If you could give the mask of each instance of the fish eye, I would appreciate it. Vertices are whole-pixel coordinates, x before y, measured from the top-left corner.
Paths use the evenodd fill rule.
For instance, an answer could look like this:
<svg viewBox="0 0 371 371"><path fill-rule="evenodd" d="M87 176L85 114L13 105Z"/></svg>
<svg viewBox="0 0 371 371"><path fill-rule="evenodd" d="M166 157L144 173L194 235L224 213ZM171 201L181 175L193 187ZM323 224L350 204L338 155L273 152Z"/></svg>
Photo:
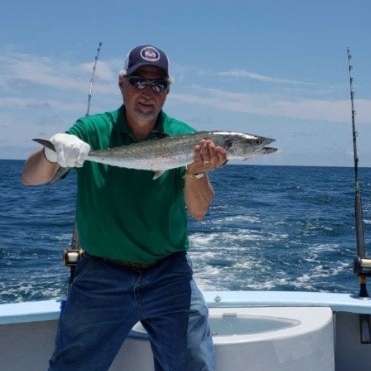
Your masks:
<svg viewBox="0 0 371 371"><path fill-rule="evenodd" d="M254 141L254 145L258 146L262 144L262 140L261 139L257 139Z"/></svg>

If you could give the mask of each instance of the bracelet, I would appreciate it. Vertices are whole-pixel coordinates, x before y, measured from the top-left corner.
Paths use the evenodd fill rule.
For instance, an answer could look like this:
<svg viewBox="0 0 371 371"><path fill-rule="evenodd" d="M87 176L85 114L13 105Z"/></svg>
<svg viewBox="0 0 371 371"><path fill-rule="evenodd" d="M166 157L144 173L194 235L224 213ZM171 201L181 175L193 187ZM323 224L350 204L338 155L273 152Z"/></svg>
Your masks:
<svg viewBox="0 0 371 371"><path fill-rule="evenodd" d="M187 175L192 178L195 179L200 179L204 177L205 176L205 172L194 174L189 172L187 168L186 170L186 175Z"/></svg>

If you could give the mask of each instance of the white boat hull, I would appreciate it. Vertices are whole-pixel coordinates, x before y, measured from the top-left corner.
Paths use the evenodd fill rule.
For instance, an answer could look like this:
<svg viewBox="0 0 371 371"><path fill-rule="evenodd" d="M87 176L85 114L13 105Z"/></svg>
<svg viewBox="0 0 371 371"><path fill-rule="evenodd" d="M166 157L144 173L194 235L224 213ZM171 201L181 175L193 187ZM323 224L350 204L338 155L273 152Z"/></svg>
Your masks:
<svg viewBox="0 0 371 371"><path fill-rule="evenodd" d="M360 344L359 314L371 314L371 301L361 300L345 294L304 293L292 292L205 292L205 297L209 304L218 371L248 371L252 370L283 371L297 370L304 371L363 371L369 369L371 362L371 345ZM0 349L1 369L5 371L38 371L47 369L47 364L54 347L54 340L59 314L60 303L52 300L46 301L0 305ZM109 371L153 371L152 355L148 339L139 326L135 326L130 337L126 341Z"/></svg>

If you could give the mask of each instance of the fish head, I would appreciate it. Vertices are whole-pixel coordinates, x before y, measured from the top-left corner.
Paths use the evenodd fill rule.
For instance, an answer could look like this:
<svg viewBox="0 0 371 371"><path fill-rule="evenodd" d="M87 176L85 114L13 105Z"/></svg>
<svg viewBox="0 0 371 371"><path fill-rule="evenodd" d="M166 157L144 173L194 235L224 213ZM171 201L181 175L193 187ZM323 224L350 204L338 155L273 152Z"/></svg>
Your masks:
<svg viewBox="0 0 371 371"><path fill-rule="evenodd" d="M229 133L230 135L226 137L224 147L226 151L230 158L241 159L247 159L255 155L259 155L264 152L263 148L274 141L274 139L264 137L245 133Z"/></svg>

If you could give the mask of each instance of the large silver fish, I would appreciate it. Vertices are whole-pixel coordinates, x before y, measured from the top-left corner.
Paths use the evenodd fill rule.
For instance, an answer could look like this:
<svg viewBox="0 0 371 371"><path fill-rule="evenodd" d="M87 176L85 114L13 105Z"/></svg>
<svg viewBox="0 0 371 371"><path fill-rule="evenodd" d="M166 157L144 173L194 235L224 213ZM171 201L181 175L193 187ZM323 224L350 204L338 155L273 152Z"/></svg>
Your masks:
<svg viewBox="0 0 371 371"><path fill-rule="evenodd" d="M154 179L158 178L167 170L184 166L194 161L194 147L203 139L212 140L216 146L219 146L225 149L228 160L245 160L253 156L272 153L278 149L271 147L264 147L275 140L260 136L244 133L235 132L215 131L205 132L200 131L195 133L182 135L170 136L159 139L149 140L113 148L91 151L86 160L99 163L120 167L143 170L155 171ZM55 151L52 143L43 139L33 139L37 142Z"/></svg>

